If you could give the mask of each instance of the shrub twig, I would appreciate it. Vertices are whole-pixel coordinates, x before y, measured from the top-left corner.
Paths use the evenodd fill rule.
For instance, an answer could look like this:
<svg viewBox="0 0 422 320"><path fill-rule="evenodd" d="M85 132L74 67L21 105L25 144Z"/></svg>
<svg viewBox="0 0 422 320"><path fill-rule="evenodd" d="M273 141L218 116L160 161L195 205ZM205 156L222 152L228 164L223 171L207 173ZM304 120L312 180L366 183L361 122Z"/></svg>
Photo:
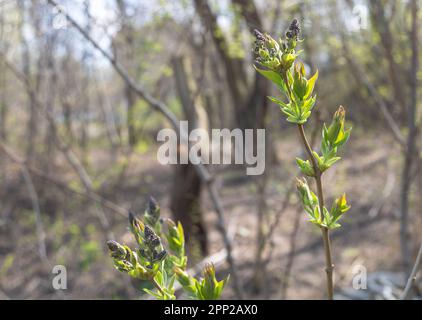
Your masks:
<svg viewBox="0 0 422 320"><path fill-rule="evenodd" d="M300 138L307 156L308 160L296 159L297 164L304 175L314 178L316 185L317 195L312 192L305 178L297 180L297 188L305 210L308 214L311 222L317 225L322 231L324 249L327 293L328 299L332 300L334 295L333 284L333 273L334 267L331 254L331 244L328 230L340 227L338 221L343 214L350 209L344 194L337 199L329 211L325 206L322 179L322 174L341 158L337 154L339 147L345 144L349 137L351 129L345 129L345 110L341 105L334 115L332 122L328 127L324 124L322 132L322 138L320 150L321 155L312 149L306 136L304 125L312 114L316 101L316 95L312 95L318 75L318 70L311 78L307 79L304 64L295 60L298 54L295 50L299 37L300 29L298 21L294 19L290 25L284 39L277 42L270 35L256 31L256 41L254 50L257 56L256 62L266 69L256 69L259 73L274 83L287 98L287 103L275 97L269 97L270 100L279 105L281 110L287 117L288 122L296 124L299 131Z"/></svg>
<svg viewBox="0 0 422 320"><path fill-rule="evenodd" d="M415 282L416 282L416 276L419 268L422 262L422 245L421 243L415 262L410 275L407 281L406 286L402 294L401 299L404 300L408 299Z"/></svg>

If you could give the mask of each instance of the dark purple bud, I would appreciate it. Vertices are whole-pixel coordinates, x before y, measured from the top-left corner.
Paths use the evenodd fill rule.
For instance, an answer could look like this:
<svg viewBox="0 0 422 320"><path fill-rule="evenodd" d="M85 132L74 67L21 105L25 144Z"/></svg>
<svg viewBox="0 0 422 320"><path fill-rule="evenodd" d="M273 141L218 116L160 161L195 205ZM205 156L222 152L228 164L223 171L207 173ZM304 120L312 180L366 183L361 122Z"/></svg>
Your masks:
<svg viewBox="0 0 422 320"><path fill-rule="evenodd" d="M256 38L256 40L261 42L265 42L265 37L259 30L255 29L254 30L254 34Z"/></svg>
<svg viewBox="0 0 422 320"><path fill-rule="evenodd" d="M142 257L147 258L147 257L146 253L144 249L140 249L139 252Z"/></svg>
<svg viewBox="0 0 422 320"><path fill-rule="evenodd" d="M155 237L155 234L151 227L150 227L147 225L145 225L144 231L145 239L149 241L151 238Z"/></svg>
<svg viewBox="0 0 422 320"><path fill-rule="evenodd" d="M286 33L286 38L288 39L297 40L300 32L300 27L299 23L297 19L293 19Z"/></svg>
<svg viewBox="0 0 422 320"><path fill-rule="evenodd" d="M126 249L121 245L117 242L113 240L109 240L111 241L107 241L107 245L110 253L110 256L117 259L123 259L126 257L127 253Z"/></svg>
<svg viewBox="0 0 422 320"><path fill-rule="evenodd" d="M131 211L129 211L129 220L130 226L132 226L138 229L140 228L140 226L139 222L135 216L135 214Z"/></svg>
<svg viewBox="0 0 422 320"><path fill-rule="evenodd" d="M107 241L107 245L110 251L114 252L114 251L118 250L119 246L119 245L116 241L112 240L108 240L110 241Z"/></svg>
<svg viewBox="0 0 422 320"><path fill-rule="evenodd" d="M156 255L155 259L160 261L164 259L165 258L167 254L166 250L164 250L162 251Z"/></svg>
<svg viewBox="0 0 422 320"><path fill-rule="evenodd" d="M149 198L148 205L148 210L151 215L153 215L159 208L159 207L158 203L154 197L150 196Z"/></svg>
<svg viewBox="0 0 422 320"><path fill-rule="evenodd" d="M160 239L156 236L154 236L150 241L151 247L156 247L160 245Z"/></svg>

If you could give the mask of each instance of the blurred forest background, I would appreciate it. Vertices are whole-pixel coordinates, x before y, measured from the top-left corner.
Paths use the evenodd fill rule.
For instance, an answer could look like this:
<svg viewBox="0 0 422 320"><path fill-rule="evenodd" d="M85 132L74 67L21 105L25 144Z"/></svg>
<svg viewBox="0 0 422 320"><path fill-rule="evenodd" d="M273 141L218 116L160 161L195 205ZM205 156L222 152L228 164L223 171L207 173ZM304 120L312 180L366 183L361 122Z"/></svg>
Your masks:
<svg viewBox="0 0 422 320"><path fill-rule="evenodd" d="M393 283L409 272L422 239L421 196L422 179L420 142L421 112L420 68L422 27L421 2L414 0L355 0L178 0L142 1L132 0L60 1L0 0L0 299L136 299L142 297L139 288L143 285L114 270L107 251L106 240L111 239L134 245L127 228L128 210L143 214L149 194L158 199L163 215L182 221L187 235L192 272L206 259L213 261L220 276L231 273L231 279L223 298L276 299L316 299L325 297L325 282L323 249L318 228L309 223L296 195L294 178L298 173L294 159L302 152L294 127L286 122L275 104L269 102L266 95L278 96L277 90L253 70L253 32L254 28L282 38L292 18L298 18L302 28L301 58L309 72L319 69L317 113L306 126L313 143L319 143L321 127L339 105L345 106L348 120L353 127L352 136L340 162L323 178L329 201L338 196L337 190L345 190L352 208L342 220L343 228L332 233L337 293L350 291L355 270L365 267L369 277L374 274ZM262 176L247 176L242 165L208 165L199 171L192 165L161 166L157 160L157 131L173 126L165 110L199 128L266 128L266 170ZM51 286L53 266L61 264L67 268L68 290L56 291ZM348 293L356 298L364 298L368 291Z"/></svg>

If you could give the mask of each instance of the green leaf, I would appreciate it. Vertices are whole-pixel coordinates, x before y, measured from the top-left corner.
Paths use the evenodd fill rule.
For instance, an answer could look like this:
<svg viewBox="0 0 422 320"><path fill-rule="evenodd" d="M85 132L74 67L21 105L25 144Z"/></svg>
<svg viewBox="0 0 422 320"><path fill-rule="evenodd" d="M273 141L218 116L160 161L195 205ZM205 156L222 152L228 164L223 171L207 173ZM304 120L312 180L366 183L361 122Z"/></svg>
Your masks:
<svg viewBox="0 0 422 320"><path fill-rule="evenodd" d="M332 223L327 227L332 230L333 229L335 229L340 227L342 226L338 223L334 223L334 222Z"/></svg>
<svg viewBox="0 0 422 320"><path fill-rule="evenodd" d="M337 222L345 212L347 212L351 207L351 206L347 204L346 196L344 193L342 196L335 200L335 201L330 211L330 216L331 216L329 225L327 226L331 229L336 228L340 226Z"/></svg>
<svg viewBox="0 0 422 320"><path fill-rule="evenodd" d="M303 100L305 99L306 87L306 79L302 78L297 78L299 77L295 76L294 79L293 91L297 100Z"/></svg>
<svg viewBox="0 0 422 320"><path fill-rule="evenodd" d="M316 96L313 97L304 101L302 108L302 112L306 112L305 113L312 110L316 102Z"/></svg>
<svg viewBox="0 0 422 320"><path fill-rule="evenodd" d="M303 174L304 174L310 177L314 177L315 175L315 173L313 168L309 161L310 160L307 160L305 161L299 158L296 158L297 165L298 165Z"/></svg>
<svg viewBox="0 0 422 320"><path fill-rule="evenodd" d="M289 109L289 104L287 104L280 100L274 97L270 96L268 96L268 99L282 107L285 108Z"/></svg>
<svg viewBox="0 0 422 320"><path fill-rule="evenodd" d="M341 146L345 144L348 140L350 136L351 130L351 128L343 132L342 133L341 131L335 143L335 146Z"/></svg>
<svg viewBox="0 0 422 320"><path fill-rule="evenodd" d="M309 97L312 93L317 79L318 79L318 69L313 76L308 80L307 84L306 93L304 97L305 99Z"/></svg>
<svg viewBox="0 0 422 320"><path fill-rule="evenodd" d="M340 157L332 157L334 158L330 158L330 159L325 161L324 163L328 170L329 166L330 167L339 160L342 158Z"/></svg>
<svg viewBox="0 0 422 320"><path fill-rule="evenodd" d="M293 110L292 110L288 108L286 108L280 107L280 110L288 116L295 117L296 117L296 115Z"/></svg>
<svg viewBox="0 0 422 320"><path fill-rule="evenodd" d="M313 216L314 220L316 223L320 223L321 217L320 213L319 204L315 205L313 212Z"/></svg>
<svg viewBox="0 0 422 320"><path fill-rule="evenodd" d="M312 152L313 154L318 163L319 166L323 164L324 160L323 162L323 157L320 157L317 152L313 151Z"/></svg>
<svg viewBox="0 0 422 320"><path fill-rule="evenodd" d="M322 224L323 226L327 226L328 227L331 223L331 217L329 212L324 206L323 210L324 214L322 215L324 216Z"/></svg>
<svg viewBox="0 0 422 320"><path fill-rule="evenodd" d="M275 84L280 87L282 87L283 83L283 79L282 79L281 75L275 72L270 70L266 70L260 69L255 66L253 67L262 75L269 80Z"/></svg>
<svg viewBox="0 0 422 320"><path fill-rule="evenodd" d="M164 277L163 273L159 271L158 271L155 276L154 278L157 282L158 284L163 285L165 284Z"/></svg>
<svg viewBox="0 0 422 320"><path fill-rule="evenodd" d="M290 54L284 54L282 57L282 62L285 68L285 69L289 69L293 64L293 63L295 60L297 55L292 53L288 53Z"/></svg>
<svg viewBox="0 0 422 320"><path fill-rule="evenodd" d="M144 288L143 291L156 298L159 300L164 300L164 298L160 293L156 293L148 289Z"/></svg>
<svg viewBox="0 0 422 320"><path fill-rule="evenodd" d="M289 116L286 120L289 122L297 124L300 124L305 123L301 120L297 118L299 117L295 116Z"/></svg>
<svg viewBox="0 0 422 320"><path fill-rule="evenodd" d="M301 179L297 179L296 185L300 195L300 198L303 204L305 210L309 215L311 219L310 221L320 221L319 203L318 199L314 192L311 191L307 182L305 178Z"/></svg>

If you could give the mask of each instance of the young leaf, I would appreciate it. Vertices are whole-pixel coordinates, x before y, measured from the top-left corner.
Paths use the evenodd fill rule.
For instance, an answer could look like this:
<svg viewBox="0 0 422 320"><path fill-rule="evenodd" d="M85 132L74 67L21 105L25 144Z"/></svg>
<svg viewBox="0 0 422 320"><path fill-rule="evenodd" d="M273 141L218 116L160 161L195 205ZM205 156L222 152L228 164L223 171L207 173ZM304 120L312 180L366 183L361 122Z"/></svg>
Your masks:
<svg viewBox="0 0 422 320"><path fill-rule="evenodd" d="M266 70L260 69L255 66L253 67L262 75L269 80L275 84L279 87L282 87L283 80L280 74L270 70Z"/></svg>
<svg viewBox="0 0 422 320"><path fill-rule="evenodd" d="M310 160L307 160L305 161L299 158L296 158L297 165L298 165L303 174L304 174L310 177L314 177L315 175L315 173L313 168L309 161Z"/></svg>
<svg viewBox="0 0 422 320"><path fill-rule="evenodd" d="M312 93L317 79L318 79L318 69L313 76L308 80L307 84L306 93L304 97L305 99L309 97Z"/></svg>
<svg viewBox="0 0 422 320"><path fill-rule="evenodd" d="M280 100L274 97L270 96L268 96L268 99L277 104L283 108L290 109L289 104L287 104Z"/></svg>

